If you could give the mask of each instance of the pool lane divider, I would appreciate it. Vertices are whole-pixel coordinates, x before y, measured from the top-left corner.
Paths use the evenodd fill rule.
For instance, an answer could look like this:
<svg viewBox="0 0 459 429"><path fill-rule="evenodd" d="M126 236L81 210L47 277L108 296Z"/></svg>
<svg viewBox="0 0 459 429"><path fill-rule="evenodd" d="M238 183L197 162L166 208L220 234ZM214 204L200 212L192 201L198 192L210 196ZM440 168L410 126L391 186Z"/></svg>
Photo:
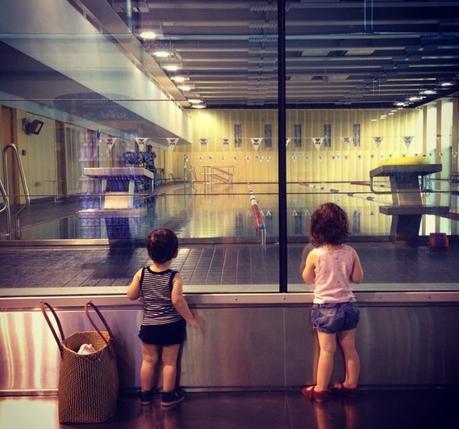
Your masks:
<svg viewBox="0 0 459 429"><path fill-rule="evenodd" d="M301 182L301 185L303 185L313 189L316 189L334 194L346 195L346 196L354 198L361 199L381 204L387 204L387 202L380 200L377 199L373 196L356 195L356 193L352 192L343 192L335 188L326 189L322 186L318 186L315 184L307 182Z"/></svg>
<svg viewBox="0 0 459 429"><path fill-rule="evenodd" d="M256 197L250 184L249 183L248 189L250 201L250 206L257 233L259 233L261 238L261 244L264 245L266 244L266 226L263 213L260 207Z"/></svg>

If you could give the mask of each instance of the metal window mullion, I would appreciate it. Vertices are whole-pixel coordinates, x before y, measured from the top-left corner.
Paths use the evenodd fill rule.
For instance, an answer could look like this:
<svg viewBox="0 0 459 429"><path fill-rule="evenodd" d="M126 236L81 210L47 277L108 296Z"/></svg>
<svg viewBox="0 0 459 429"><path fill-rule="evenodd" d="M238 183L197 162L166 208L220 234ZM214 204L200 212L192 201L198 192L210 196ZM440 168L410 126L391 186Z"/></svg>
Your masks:
<svg viewBox="0 0 459 429"><path fill-rule="evenodd" d="M287 221L286 166L286 62L285 55L286 51L285 46L285 0L277 0L277 7L278 29L278 177L279 181L278 194L278 206L279 214L278 218L279 242L279 292L283 293L287 292Z"/></svg>

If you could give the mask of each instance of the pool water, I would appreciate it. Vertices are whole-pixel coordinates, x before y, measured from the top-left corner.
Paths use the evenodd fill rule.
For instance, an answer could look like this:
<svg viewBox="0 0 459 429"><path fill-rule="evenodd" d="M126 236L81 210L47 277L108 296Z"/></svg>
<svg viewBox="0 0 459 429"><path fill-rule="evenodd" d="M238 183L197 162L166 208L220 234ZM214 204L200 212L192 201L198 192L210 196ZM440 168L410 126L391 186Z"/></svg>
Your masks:
<svg viewBox="0 0 459 429"><path fill-rule="evenodd" d="M274 240L278 233L278 203L277 184L220 184L209 186L202 184L196 184L192 187L178 186L147 200L136 200L135 205L144 209L143 215L127 217L100 214L96 216L89 216L77 211L70 216L26 227L21 230L21 240L69 239L113 239L142 240L152 228L167 227L175 231L180 238L193 239L217 239L242 241L246 240L256 242L259 236L251 211L249 189L253 192L264 218L268 240ZM309 225L310 215L316 207L322 203L330 201L340 205L347 211L352 236L388 237L390 231L391 217L379 213L379 205L391 205L391 195L377 195L370 193L368 187L347 183L316 183L306 184L296 183L288 185L287 211L287 229L289 237L306 238ZM81 199L80 209L91 207L100 207L100 196L85 195ZM440 198L445 205L448 194L427 194L427 203ZM433 216L425 216L424 227L432 222ZM449 219L442 219L444 226L451 228Z"/></svg>

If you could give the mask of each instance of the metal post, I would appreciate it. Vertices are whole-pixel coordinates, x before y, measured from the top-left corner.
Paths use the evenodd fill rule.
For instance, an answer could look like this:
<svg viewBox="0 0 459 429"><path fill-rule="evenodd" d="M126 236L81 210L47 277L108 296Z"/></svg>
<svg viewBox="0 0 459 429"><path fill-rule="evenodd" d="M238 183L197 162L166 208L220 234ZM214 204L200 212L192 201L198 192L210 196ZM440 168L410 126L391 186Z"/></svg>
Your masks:
<svg viewBox="0 0 459 429"><path fill-rule="evenodd" d="M287 292L287 284L288 280L287 271L287 230L286 175L286 85L285 32L285 0L277 0L277 6L278 28L278 173L279 177L278 196L279 226L279 291L283 293Z"/></svg>

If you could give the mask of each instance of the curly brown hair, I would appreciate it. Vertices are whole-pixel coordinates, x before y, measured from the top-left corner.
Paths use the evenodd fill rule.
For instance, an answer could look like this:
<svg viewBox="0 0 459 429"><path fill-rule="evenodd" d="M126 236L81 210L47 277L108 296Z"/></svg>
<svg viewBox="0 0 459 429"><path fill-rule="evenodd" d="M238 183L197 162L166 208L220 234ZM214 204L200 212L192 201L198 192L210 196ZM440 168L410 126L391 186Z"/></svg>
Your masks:
<svg viewBox="0 0 459 429"><path fill-rule="evenodd" d="M349 234L349 226L347 216L344 210L334 203L325 203L315 210L311 217L310 226L310 241L315 246L320 246L324 244L342 244Z"/></svg>
<svg viewBox="0 0 459 429"><path fill-rule="evenodd" d="M173 259L177 255L178 245L178 238L174 232L166 228L160 228L151 231L146 238L145 242L148 253L151 259L155 262L161 264Z"/></svg>

